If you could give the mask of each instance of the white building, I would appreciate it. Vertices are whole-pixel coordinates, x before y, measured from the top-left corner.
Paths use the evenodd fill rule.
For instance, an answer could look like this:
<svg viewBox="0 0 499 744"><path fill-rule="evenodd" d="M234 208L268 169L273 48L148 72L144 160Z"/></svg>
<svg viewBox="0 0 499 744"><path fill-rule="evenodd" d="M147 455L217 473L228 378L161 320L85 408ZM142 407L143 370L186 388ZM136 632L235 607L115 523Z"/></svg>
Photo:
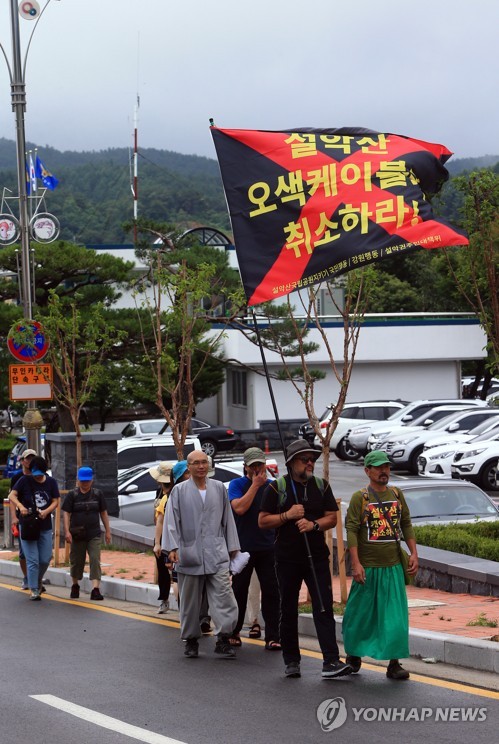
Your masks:
<svg viewBox="0 0 499 744"><path fill-rule="evenodd" d="M478 321L471 313L417 313L410 314L367 315L360 332L355 362L348 394L349 401L401 398L405 400L444 397L461 397L461 362L485 357L486 336ZM223 344L225 357L239 362L229 365L226 381L218 394L200 403L197 408L197 415L210 421L227 424L237 429L259 428L259 421L274 418L272 407L259 349L234 328L224 333ZM309 367L325 372L326 377L315 384L315 412L320 416L329 404L337 399L339 387L316 329L312 329L307 339L319 343L319 350L308 356ZM304 407L292 384L273 380L272 384L280 419L306 419ZM343 329L341 319L328 314L321 320L338 361L343 359ZM230 251L230 265L236 265L234 248L225 236L208 228L200 228L207 243ZM147 268L136 261L133 245L107 247L91 246L100 251L110 252L126 260L135 260L137 275L143 274ZM276 372L282 365L277 353L265 352L269 372ZM130 294L125 293L115 307L134 307L134 301ZM331 314L331 308L324 300L322 311ZM300 361L289 359L290 364Z"/></svg>

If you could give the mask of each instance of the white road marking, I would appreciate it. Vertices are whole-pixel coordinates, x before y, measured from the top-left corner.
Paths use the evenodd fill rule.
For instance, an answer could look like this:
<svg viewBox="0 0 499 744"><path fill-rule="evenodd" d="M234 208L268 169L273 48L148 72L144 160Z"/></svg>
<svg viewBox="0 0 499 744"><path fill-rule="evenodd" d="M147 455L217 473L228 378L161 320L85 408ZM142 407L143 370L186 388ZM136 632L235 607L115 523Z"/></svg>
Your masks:
<svg viewBox="0 0 499 744"><path fill-rule="evenodd" d="M64 712L99 726L119 733L148 744L185 744L185 743L123 722L119 720L92 710L72 703L52 695L31 695L30 697Z"/></svg>

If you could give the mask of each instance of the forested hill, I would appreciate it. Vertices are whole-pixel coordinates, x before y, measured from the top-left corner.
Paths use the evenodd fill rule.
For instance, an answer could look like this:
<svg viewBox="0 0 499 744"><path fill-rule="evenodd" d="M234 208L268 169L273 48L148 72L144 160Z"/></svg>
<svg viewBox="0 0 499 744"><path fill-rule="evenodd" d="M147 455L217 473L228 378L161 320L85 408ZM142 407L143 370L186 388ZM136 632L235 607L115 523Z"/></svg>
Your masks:
<svg viewBox="0 0 499 744"><path fill-rule="evenodd" d="M131 152L126 147L84 152L66 151L62 152L50 147L38 147L38 153L44 164L59 180L58 189L47 194L45 209L56 215L61 222L61 238L84 244L113 243L129 242L130 237L123 232L122 225L133 217L133 205L131 187ZM155 220L174 223L182 226L209 225L226 231L230 229L226 206L217 163L215 159L141 147L139 157L139 215ZM0 187L6 187L17 193L15 142L0 137ZM477 158L452 159L447 167L453 176L465 170L491 166L499 162L499 155ZM34 150L35 145L28 142L27 147Z"/></svg>
<svg viewBox="0 0 499 744"><path fill-rule="evenodd" d="M129 242L131 236L126 236L122 228L123 223L133 218L133 201L131 187L131 153L126 147L93 152L63 152L47 147L38 147L38 153L44 164L60 181L56 190L46 194L46 209L58 217L61 224L61 238L85 244ZM163 150L141 149L139 156L139 215L158 221L174 223L183 226L208 225L228 232L230 228L217 160L191 155L185 155ZM0 138L0 187L7 187L17 194L15 142ZM34 145L28 142L27 149L34 149Z"/></svg>

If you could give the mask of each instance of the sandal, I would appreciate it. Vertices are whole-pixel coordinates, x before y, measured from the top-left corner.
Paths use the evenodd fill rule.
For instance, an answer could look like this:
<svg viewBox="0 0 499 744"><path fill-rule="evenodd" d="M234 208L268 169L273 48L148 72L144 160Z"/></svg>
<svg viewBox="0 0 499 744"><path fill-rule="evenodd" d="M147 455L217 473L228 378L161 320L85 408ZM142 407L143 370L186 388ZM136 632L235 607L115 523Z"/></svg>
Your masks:
<svg viewBox="0 0 499 744"><path fill-rule="evenodd" d="M280 651L281 649L281 645L279 642L275 641L269 641L265 643L265 649L267 650L276 651Z"/></svg>
<svg viewBox="0 0 499 744"><path fill-rule="evenodd" d="M229 642L230 646L235 647L241 647L242 645L242 641L239 635L234 635L229 637Z"/></svg>
<svg viewBox="0 0 499 744"><path fill-rule="evenodd" d="M261 627L259 623L253 623L253 624L250 629L248 634L249 638L256 639L260 638L261 636Z"/></svg>

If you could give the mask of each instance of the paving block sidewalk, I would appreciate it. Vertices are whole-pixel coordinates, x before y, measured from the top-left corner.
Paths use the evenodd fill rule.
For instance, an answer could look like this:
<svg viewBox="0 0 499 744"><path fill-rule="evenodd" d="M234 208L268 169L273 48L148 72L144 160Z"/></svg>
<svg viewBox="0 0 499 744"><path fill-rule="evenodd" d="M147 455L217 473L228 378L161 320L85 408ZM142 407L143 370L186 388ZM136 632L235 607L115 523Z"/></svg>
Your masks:
<svg viewBox="0 0 499 744"><path fill-rule="evenodd" d="M409 605L410 627L424 631L449 634L480 640L490 640L495 637L499 637L499 598L463 594L453 594L442 591L409 586L407 590ZM155 557L148 553L127 552L119 550L103 550L101 556L103 578L111 578L144 583L150 585L155 583ZM341 594L339 577L333 577L333 593L335 601L339 601ZM0 551L0 558L9 560L18 554L11 551ZM497 627L485 625L467 625L476 621L483 617L483 622L497 622ZM301 601L306 602L307 598L305 586L301 594ZM349 576L346 582L349 590L351 580Z"/></svg>

